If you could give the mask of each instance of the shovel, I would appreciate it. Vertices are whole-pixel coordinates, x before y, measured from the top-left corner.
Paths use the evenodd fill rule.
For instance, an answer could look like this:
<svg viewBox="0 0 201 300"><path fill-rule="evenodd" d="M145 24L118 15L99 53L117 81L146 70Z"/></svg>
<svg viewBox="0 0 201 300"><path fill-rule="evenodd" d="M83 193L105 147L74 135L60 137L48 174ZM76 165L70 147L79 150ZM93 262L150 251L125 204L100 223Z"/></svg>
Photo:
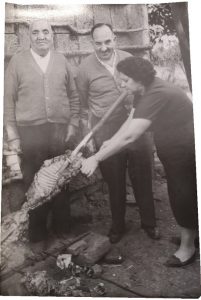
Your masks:
<svg viewBox="0 0 201 300"><path fill-rule="evenodd" d="M29 211L49 201L63 189L72 179L80 173L80 169L82 162L84 159L79 152L90 140L94 135L103 125L108 119L118 105L124 100L127 95L127 92L123 92L116 101L109 109L104 116L88 134L84 138L75 149L74 152L68 151L64 154L46 161L44 163L40 170L36 173L33 181L26 194L27 201L23 204L22 209L18 211L6 216L2 220L2 254L7 258L6 249L12 249L12 244L22 239L22 235L26 240L28 232ZM88 185L90 179L86 178L83 180L84 186Z"/></svg>
<svg viewBox="0 0 201 300"><path fill-rule="evenodd" d="M99 130L105 123L109 118L113 112L122 102L126 97L128 95L126 91L125 92L124 90L118 98L107 111L103 117L101 119L95 126L83 139L73 151L72 150L71 156L72 158L76 156L84 146L88 145L87 144L95 134L95 133L99 131ZM63 165L58 171L58 173L62 173L68 165L70 161L66 161Z"/></svg>
<svg viewBox="0 0 201 300"><path fill-rule="evenodd" d="M26 194L27 202L24 203L23 208L27 207L26 209L35 207L41 204L41 202L46 202L61 191L63 187L70 183L72 178L76 176L80 173L80 170L84 157L82 157L81 149L85 146L99 129L100 129L120 103L124 100L128 93L124 91L108 110L101 120L97 123L95 127L90 131L72 152L68 150L64 154L46 161L40 169L35 175L34 179ZM97 174L94 174L94 179L92 176L89 180L85 175L80 174L81 178L81 185L86 186L95 182L97 178Z"/></svg>
<svg viewBox="0 0 201 300"><path fill-rule="evenodd" d="M63 189L67 184L71 182L72 178L76 176L80 173L80 169L83 159L82 155L80 151L90 140L94 135L103 125L108 119L115 109L127 96L127 92L123 92L116 101L108 110L104 116L88 134L84 138L75 149L74 152L68 151L64 154L46 161L37 173L35 174L34 179L26 194L27 201L25 202L20 210L4 217L2 220L2 254L7 258L6 250L10 248L12 253L12 244L22 239L22 235L26 240L28 232L29 211L49 201ZM86 178L83 180L84 186L87 186L90 179ZM94 183L96 178L94 176Z"/></svg>

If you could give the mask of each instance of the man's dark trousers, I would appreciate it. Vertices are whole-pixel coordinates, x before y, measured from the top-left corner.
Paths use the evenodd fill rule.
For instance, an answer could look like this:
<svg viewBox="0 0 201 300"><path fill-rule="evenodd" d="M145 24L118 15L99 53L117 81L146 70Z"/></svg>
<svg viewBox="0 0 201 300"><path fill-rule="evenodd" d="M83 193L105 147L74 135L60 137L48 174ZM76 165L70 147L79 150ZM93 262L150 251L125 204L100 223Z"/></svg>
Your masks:
<svg viewBox="0 0 201 300"><path fill-rule="evenodd" d="M19 127L19 132L22 146L23 158L23 162L22 167L26 189L28 189L33 180L35 174L40 168L45 160L65 153L65 145L64 140L66 135L67 125L65 124L61 124L45 123L47 124L32 126L23 126ZM47 236L47 216L51 209L52 215L52 228L56 233L68 231L69 229L70 207L68 199L68 194L66 190L64 190L53 199L53 200L42 205L33 210L30 211L29 230L29 237L32 242L41 240Z"/></svg>
<svg viewBox="0 0 201 300"><path fill-rule="evenodd" d="M152 148L152 144L149 138L145 134L136 144L132 150L124 150L100 163L100 168L104 179L108 184L112 217L112 232L124 232L125 226L126 189L126 172L127 164L129 175L135 194L137 205L138 203L141 219L141 224L143 228L148 227L156 227L154 203L152 191L152 166L151 162ZM99 149L104 141L110 139L119 129L126 119L126 116L122 116L117 119L110 120L101 128L94 138L97 149ZM96 116L92 116L92 129L99 120Z"/></svg>

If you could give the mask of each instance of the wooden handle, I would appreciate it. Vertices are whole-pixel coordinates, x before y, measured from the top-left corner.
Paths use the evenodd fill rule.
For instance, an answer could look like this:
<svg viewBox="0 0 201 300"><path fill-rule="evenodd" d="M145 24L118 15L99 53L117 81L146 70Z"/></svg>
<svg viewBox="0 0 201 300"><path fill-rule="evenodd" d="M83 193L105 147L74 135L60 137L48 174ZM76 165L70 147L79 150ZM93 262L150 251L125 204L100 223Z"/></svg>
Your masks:
<svg viewBox="0 0 201 300"><path fill-rule="evenodd" d="M109 118L113 112L118 106L126 97L128 95L126 91L123 91L116 101L115 101L105 114L101 119L95 126L84 138L78 145L72 153L72 155L76 155L81 149L82 147L86 145L93 136L103 125Z"/></svg>
<svg viewBox="0 0 201 300"><path fill-rule="evenodd" d="M113 112L125 98L128 95L126 91L124 91L112 105L101 119L95 126L91 131L92 131L92 135L94 135L103 125L109 118Z"/></svg>

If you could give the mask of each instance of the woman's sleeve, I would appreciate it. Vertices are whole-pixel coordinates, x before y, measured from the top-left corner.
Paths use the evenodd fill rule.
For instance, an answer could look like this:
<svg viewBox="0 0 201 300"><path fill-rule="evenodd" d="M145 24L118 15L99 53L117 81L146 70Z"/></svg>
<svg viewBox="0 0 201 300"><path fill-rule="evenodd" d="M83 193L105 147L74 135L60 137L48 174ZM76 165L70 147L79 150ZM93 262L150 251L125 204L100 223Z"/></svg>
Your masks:
<svg viewBox="0 0 201 300"><path fill-rule="evenodd" d="M155 120L159 115L165 108L167 105L167 100L166 95L158 91L152 91L154 92L150 92L145 95L140 99L135 111L134 116L135 119L140 118L150 120L151 122L155 121Z"/></svg>

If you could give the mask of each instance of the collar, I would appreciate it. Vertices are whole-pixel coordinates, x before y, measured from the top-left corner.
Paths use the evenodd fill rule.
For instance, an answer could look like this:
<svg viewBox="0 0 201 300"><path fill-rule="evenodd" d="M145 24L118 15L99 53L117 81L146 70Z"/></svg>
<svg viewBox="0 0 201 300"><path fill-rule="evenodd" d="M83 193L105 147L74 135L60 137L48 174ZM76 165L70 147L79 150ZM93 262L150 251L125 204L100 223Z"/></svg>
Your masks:
<svg viewBox="0 0 201 300"><path fill-rule="evenodd" d="M108 63L101 60L99 58L96 53L95 51L95 55L98 61L108 70L113 74L111 75L114 75L116 63L117 58L117 54L115 50L114 49L114 53L112 66L108 64Z"/></svg>
<svg viewBox="0 0 201 300"><path fill-rule="evenodd" d="M50 57L50 49L48 52L45 56L41 56L35 52L31 47L30 50L33 56L36 60L43 60L47 59L47 61Z"/></svg>

